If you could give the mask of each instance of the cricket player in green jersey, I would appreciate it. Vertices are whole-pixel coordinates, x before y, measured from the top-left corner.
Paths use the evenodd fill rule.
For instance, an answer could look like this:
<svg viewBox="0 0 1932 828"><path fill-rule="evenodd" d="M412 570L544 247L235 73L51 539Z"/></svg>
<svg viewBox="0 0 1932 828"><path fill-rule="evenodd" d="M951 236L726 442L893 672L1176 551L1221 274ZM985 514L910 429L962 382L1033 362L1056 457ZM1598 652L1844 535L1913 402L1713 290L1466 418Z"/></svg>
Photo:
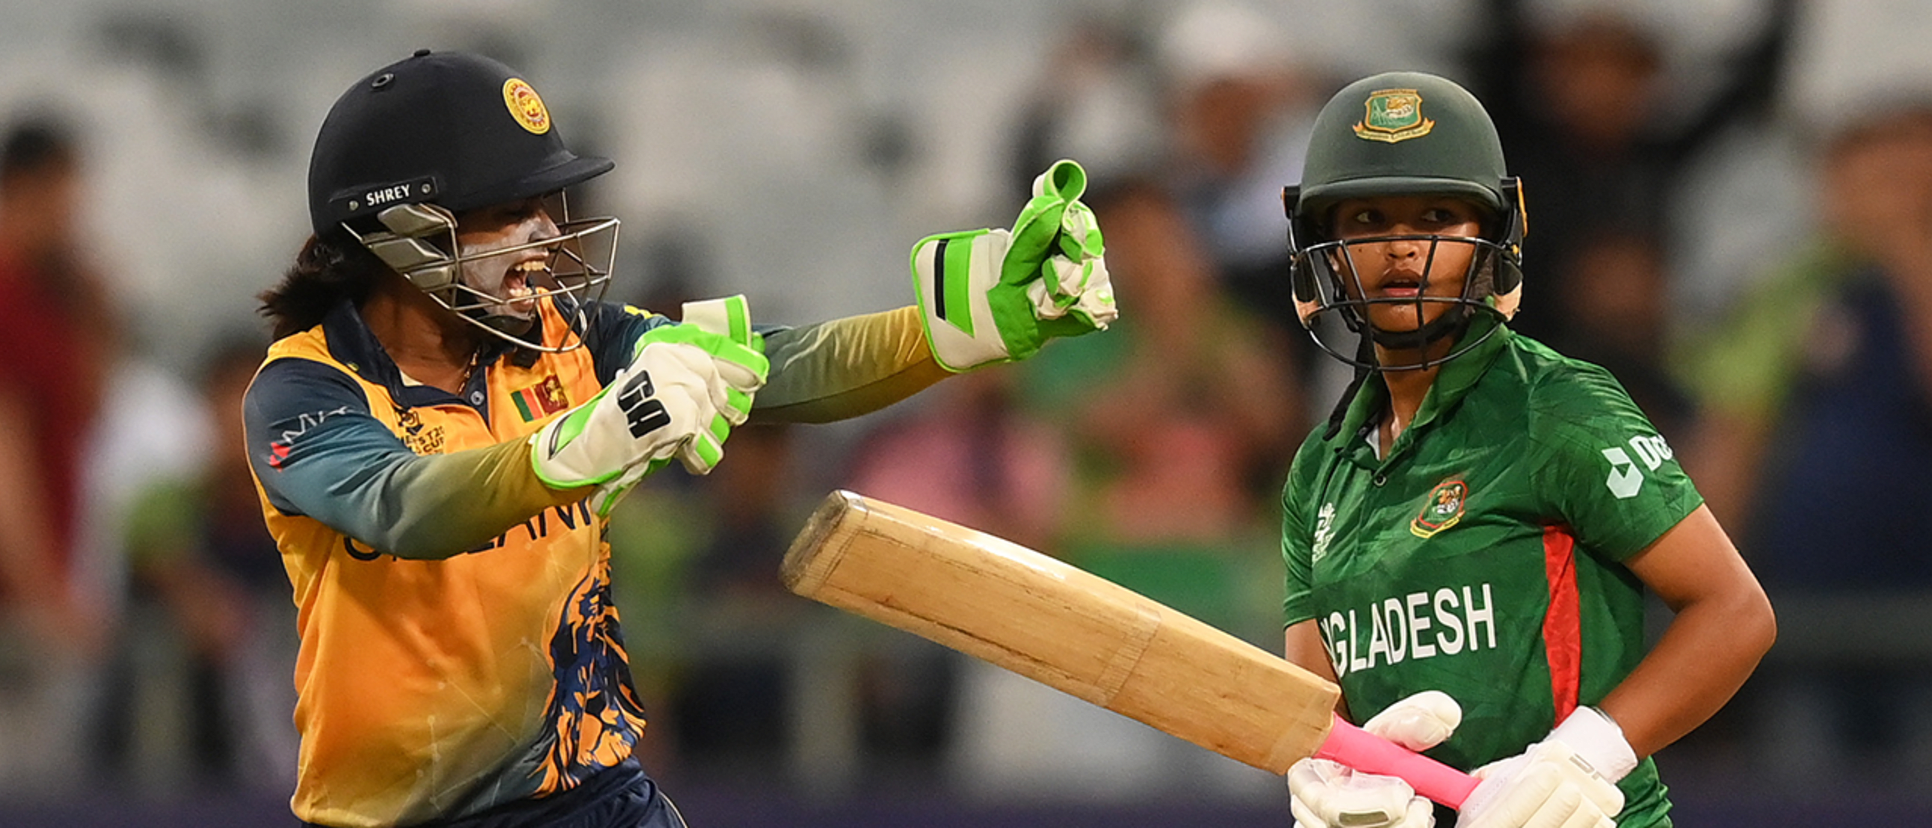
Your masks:
<svg viewBox="0 0 1932 828"><path fill-rule="evenodd" d="M1357 368L1356 379L1330 419L1297 452L1284 493L1285 656L1342 686L1342 716L1483 779L1456 819L1464 828L1668 826L1670 805L1650 756L1705 721L1733 695L1771 644L1776 622L1761 588L1659 435L1614 378L1599 367L1564 357L1508 329L1522 290L1523 190L1506 173L1500 141L1487 112L1469 92L1442 77L1401 71L1368 77L1341 90L1317 116L1300 186L1285 192L1297 310L1323 350ZM1435 810L1398 779L1361 774L1324 760L1305 760L1288 773L1292 810L1301 828L1434 825ZM1643 592L1647 587L1676 614L1650 652L1643 650Z"/></svg>

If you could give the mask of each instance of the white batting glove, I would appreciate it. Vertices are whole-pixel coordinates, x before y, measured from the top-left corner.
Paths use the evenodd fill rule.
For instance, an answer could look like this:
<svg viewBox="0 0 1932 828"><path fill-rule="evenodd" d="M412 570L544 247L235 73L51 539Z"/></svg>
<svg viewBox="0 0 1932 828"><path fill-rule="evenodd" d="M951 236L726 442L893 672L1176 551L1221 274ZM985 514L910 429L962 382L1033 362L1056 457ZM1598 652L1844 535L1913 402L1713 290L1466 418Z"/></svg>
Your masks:
<svg viewBox="0 0 1932 828"><path fill-rule="evenodd" d="M1119 315L1104 260L1104 240L1090 208L1077 200L1086 187L1086 172L1075 162L1062 160L1034 180L1033 195L1011 229L986 229L940 234L921 240L912 251L911 266L928 343L939 365L953 372L1030 357L1049 338L1074 336L1105 328Z"/></svg>
<svg viewBox="0 0 1932 828"><path fill-rule="evenodd" d="M1434 828L1433 807L1429 801L1416 795L1408 783L1398 778L1357 772L1332 760L1310 758L1296 761L1287 774L1291 810L1296 828Z"/></svg>
<svg viewBox="0 0 1932 828"><path fill-rule="evenodd" d="M1625 799L1615 783L1636 767L1637 758L1617 725L1595 708L1579 707L1545 738L1529 747L1524 753L1481 767L1471 774L1482 780L1462 807L1457 828L1614 828Z"/></svg>
<svg viewBox="0 0 1932 828"><path fill-rule="evenodd" d="M1291 811L1299 828L1433 828L1433 806L1399 778L1357 772L1330 760L1305 759L1292 766L1288 775ZM1462 711L1454 699L1441 691L1429 690L1401 699L1365 722L1363 730L1413 751L1426 750L1446 740L1461 722Z"/></svg>
<svg viewBox="0 0 1932 828"><path fill-rule="evenodd" d="M595 396L545 425L528 440L534 469L540 480L553 488L564 489L603 484L625 475L632 467L671 457L695 441L714 436L714 424L725 422L714 399L713 385L722 384L710 354L695 345L673 342L651 342L641 349L635 359ZM611 502L594 496L592 507L606 515Z"/></svg>
<svg viewBox="0 0 1932 828"><path fill-rule="evenodd" d="M1458 703L1445 692L1434 690L1428 690L1410 696L1396 702L1369 719L1363 726L1364 731L1416 752L1432 748L1447 740L1461 723L1462 712Z"/></svg>

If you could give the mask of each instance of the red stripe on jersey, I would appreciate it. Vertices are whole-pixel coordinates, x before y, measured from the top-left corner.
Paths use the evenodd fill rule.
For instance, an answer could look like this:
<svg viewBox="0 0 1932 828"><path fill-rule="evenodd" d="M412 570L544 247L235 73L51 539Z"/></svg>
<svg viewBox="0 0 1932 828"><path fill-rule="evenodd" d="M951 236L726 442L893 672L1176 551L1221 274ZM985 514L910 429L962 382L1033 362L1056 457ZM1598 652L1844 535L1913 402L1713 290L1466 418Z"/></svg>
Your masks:
<svg viewBox="0 0 1932 828"><path fill-rule="evenodd" d="M1543 535L1549 602L1543 627L1544 640L1550 672L1556 722L1562 722L1578 705L1581 662L1580 606L1576 579L1574 537L1562 526L1546 526Z"/></svg>

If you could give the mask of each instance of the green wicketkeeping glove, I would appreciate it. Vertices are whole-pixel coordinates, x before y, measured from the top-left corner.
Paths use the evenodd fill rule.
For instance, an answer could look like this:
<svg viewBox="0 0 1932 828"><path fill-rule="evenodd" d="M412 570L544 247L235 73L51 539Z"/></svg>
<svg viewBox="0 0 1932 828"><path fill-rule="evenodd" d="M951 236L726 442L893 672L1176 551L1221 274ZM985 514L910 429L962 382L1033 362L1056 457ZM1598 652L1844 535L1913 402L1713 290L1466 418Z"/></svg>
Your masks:
<svg viewBox="0 0 1932 828"><path fill-rule="evenodd" d="M1105 328L1118 316L1103 256L1103 237L1091 210L1078 200L1087 185L1084 170L1074 161L1061 160L1035 180L1032 196L1011 229L986 229L940 234L925 238L912 250L911 265L929 346L940 365L956 372L992 363L1017 361L1033 355L1048 338L1074 336Z"/></svg>
<svg viewBox="0 0 1932 828"><path fill-rule="evenodd" d="M655 342L687 345L703 350L712 360L717 380L709 388L716 413L703 431L697 433L669 457L658 457L629 467L613 479L602 483L592 497L592 507L603 516L646 475L668 464L675 457L690 473L706 475L721 459L730 428L744 423L751 409L755 392L765 384L769 371L762 336L751 330L748 305L742 294L724 298L685 303L681 324L661 326L648 331L636 345L639 355Z"/></svg>
<svg viewBox="0 0 1932 828"><path fill-rule="evenodd" d="M723 420L713 389L722 383L711 355L701 348L687 343L662 341L647 344L629 365L591 399L554 419L530 437L529 443L534 471L547 486L563 489L604 484L626 475L630 469L678 455L701 436L710 435ZM601 489L593 495L592 507L604 515L615 498L605 498Z"/></svg>

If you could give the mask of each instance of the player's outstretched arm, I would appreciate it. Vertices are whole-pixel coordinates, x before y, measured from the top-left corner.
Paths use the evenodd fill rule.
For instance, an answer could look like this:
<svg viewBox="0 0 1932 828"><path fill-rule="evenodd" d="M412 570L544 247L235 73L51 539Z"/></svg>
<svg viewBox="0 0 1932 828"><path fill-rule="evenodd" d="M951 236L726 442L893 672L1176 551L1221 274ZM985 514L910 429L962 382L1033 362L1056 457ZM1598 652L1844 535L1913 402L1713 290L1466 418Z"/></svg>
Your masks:
<svg viewBox="0 0 1932 828"><path fill-rule="evenodd" d="M766 352L771 364L770 382L759 394L750 420L755 423L825 423L869 413L909 397L952 374L936 363L922 336L917 308L909 306L890 311L848 317L817 324L776 331L765 335Z"/></svg>
<svg viewBox="0 0 1932 828"><path fill-rule="evenodd" d="M1033 194L1011 229L984 229L934 235L915 245L911 260L918 305L769 333L766 338L772 380L759 396L753 422L827 422L872 412L918 392L953 373L986 365L1021 360L1038 351L1046 339L1079 335L1105 328L1118 316L1103 257L1103 237L1090 209L1078 200L1087 185L1084 171L1072 161L1061 161L1035 180Z"/></svg>
<svg viewBox="0 0 1932 828"><path fill-rule="evenodd" d="M622 492L614 485L675 458L700 473L716 463L730 426L741 421L766 366L755 350L729 348L688 325L656 327L640 341L637 355L597 397L559 417L531 438L445 454L418 456L370 412L368 400L358 385L338 368L303 359L281 359L267 365L251 387L245 405L251 464L271 506L285 514L306 515L381 552L409 559L440 559L463 553L545 509L590 498L603 511Z"/></svg>

